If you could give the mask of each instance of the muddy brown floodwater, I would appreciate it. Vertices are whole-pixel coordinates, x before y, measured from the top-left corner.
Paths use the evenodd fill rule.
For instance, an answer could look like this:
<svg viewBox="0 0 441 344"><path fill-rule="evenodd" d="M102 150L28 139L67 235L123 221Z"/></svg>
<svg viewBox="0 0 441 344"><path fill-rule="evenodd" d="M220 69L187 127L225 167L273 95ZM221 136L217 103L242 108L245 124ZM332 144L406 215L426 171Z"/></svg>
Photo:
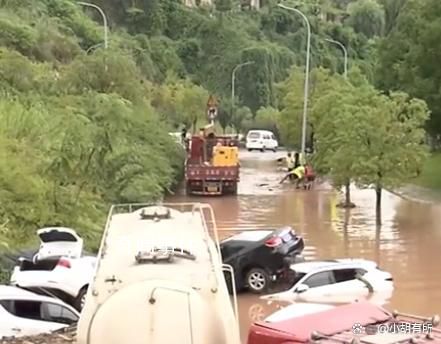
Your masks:
<svg viewBox="0 0 441 344"><path fill-rule="evenodd" d="M376 226L375 217L375 194L373 190L353 190L352 196L357 208L345 211L336 207L340 196L325 185L317 185L311 191L295 190L292 185L277 185L283 175L277 169L275 160L286 153L249 153L241 150L241 180L237 197L189 197L179 194L168 198L168 202L196 201L210 203L214 209L219 232L223 237L242 231L289 225L304 237L306 245L304 255L306 259L353 258L362 258L375 260L380 267L394 275L395 289L392 297L384 306L390 310L395 309L404 312L430 316L441 311L441 205L407 201L387 192L383 194L382 223L381 227ZM261 319L281 306L280 304L267 304L256 296L245 293L239 295L239 304L241 335L245 344L248 329L253 320Z"/></svg>

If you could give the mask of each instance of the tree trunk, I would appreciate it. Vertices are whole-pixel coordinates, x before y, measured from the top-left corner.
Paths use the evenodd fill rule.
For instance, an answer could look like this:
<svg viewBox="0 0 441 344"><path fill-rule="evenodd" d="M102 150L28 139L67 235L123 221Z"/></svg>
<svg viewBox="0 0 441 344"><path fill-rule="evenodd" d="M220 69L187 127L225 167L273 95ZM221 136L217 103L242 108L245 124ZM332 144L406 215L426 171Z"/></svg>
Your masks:
<svg viewBox="0 0 441 344"><path fill-rule="evenodd" d="M345 191L345 200L343 203L339 203L338 207L343 208L354 208L355 206L355 204L351 202L350 182L350 179L345 183L344 187Z"/></svg>
<svg viewBox="0 0 441 344"><path fill-rule="evenodd" d="M382 188L380 185L376 185L376 190L375 188L376 194L376 223L379 227L381 224L381 210L382 192Z"/></svg>
<svg viewBox="0 0 441 344"><path fill-rule="evenodd" d="M350 187L350 181L347 181L346 185L345 183L345 203L347 207L351 204L351 200Z"/></svg>

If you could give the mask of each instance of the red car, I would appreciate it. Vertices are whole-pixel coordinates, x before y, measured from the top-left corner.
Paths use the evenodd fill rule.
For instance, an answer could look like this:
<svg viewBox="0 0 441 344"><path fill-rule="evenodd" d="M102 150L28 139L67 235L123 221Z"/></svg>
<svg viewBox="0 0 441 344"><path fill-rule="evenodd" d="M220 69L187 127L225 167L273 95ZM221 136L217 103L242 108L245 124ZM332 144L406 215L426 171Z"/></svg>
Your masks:
<svg viewBox="0 0 441 344"><path fill-rule="evenodd" d="M305 343L328 344L358 343L375 344L422 343L441 344L441 328L438 327L440 320L439 316L425 319L416 316L396 313L392 313L380 307L367 302L361 302L341 306L329 310L277 322L258 322L253 324L249 331L248 344L296 344Z"/></svg>

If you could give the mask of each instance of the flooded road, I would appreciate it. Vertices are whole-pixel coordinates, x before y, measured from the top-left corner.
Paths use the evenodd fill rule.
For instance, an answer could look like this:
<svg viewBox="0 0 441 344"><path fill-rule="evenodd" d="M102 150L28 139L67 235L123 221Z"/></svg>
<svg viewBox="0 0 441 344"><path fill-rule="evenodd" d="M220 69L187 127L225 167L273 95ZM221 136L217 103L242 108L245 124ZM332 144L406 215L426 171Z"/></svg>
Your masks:
<svg viewBox="0 0 441 344"><path fill-rule="evenodd" d="M405 312L430 316L441 311L441 204L435 205L406 201L387 192L383 194L382 226L377 228L375 218L375 194L373 190L353 190L352 196L357 208L349 210L340 209L335 206L340 199L338 194L326 186L316 185L314 190L307 191L297 190L291 185L277 185L284 173L278 172L275 160L285 154L283 152L249 153L241 150L241 180L237 197L190 197L176 195L168 199L169 202L194 201L207 202L211 204L215 212L219 232L224 237L239 231L290 225L305 239L306 246L303 254L306 259L353 258L364 258L376 261L382 269L391 273L395 282L395 289L392 298L385 306L389 309L396 309ZM255 296L247 293L239 295L239 306L242 337L245 341L250 323L271 313L281 305L273 304L269 305Z"/></svg>

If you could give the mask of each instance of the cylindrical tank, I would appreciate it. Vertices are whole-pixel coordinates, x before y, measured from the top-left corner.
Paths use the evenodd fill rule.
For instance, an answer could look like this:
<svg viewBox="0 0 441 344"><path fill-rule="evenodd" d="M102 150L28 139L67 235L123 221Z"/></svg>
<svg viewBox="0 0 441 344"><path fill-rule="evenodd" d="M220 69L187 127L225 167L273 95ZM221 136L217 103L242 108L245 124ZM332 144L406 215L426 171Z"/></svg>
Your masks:
<svg viewBox="0 0 441 344"><path fill-rule="evenodd" d="M223 308L216 306L216 295L208 291L203 295L198 291L175 282L152 280L129 285L117 291L100 305L91 316L80 320L78 338L78 344L119 344L123 343L138 344L224 344L231 343L228 339L228 325L224 322L226 318L219 315Z"/></svg>

